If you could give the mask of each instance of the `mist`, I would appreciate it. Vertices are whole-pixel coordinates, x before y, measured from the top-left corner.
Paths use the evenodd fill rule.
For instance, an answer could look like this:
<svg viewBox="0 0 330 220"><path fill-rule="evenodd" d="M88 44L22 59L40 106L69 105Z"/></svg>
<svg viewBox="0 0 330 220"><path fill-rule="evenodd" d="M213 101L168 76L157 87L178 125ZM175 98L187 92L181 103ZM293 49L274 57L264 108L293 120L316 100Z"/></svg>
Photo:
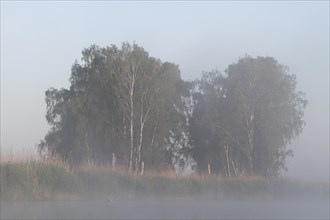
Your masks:
<svg viewBox="0 0 330 220"><path fill-rule="evenodd" d="M84 218L88 219L107 218L174 218L202 219L217 218L329 218L329 99L329 2L99 2L1 2L1 164L1 219L32 218ZM293 150L293 157L286 156L284 164L288 170L278 168L276 178L264 177L261 171L249 178L246 162L239 153L232 151L232 168L218 165L230 160L223 156L220 162L204 160L204 156L174 157L177 152L189 151L189 146L181 151L173 148L171 152L174 169L170 173L158 164L168 163L166 156L160 157L158 152L143 146L141 161L145 166L146 173L142 175L138 164L129 167L129 146L138 148L138 142L153 143L154 137L161 144L168 125L180 129L179 123L166 119L160 122L166 128L151 136L153 130L157 131L156 117L145 114L145 118L152 118L151 122L146 122L147 135L140 139L142 123L134 127L135 143L123 135L117 140L103 138L108 129L94 135L93 144L108 146L95 150L95 158L101 158L77 165L70 162L81 160L77 156L63 162L48 156L39 157L38 148L53 126L46 120L47 108L45 92L50 88L67 89L73 84L69 81L75 61L84 68L82 51L94 44L104 49L114 44L120 49L123 42L140 45L151 58L160 59L159 69L166 67L165 63L170 63L169 72L175 72L165 84L170 86L177 73L185 83L202 79L205 73L225 73L230 65L238 64L240 60L249 57L254 59L272 57L281 65L289 67L288 72L296 77L296 90L303 92L308 103L304 110L302 131L285 148ZM110 165L113 151L117 157L117 170ZM168 107L160 98L156 98L157 106ZM199 128L201 133L211 127L208 120L204 127ZM210 147L209 158L217 156ZM139 100L135 109L144 109ZM141 117L130 120L139 122L144 118L141 112ZM90 125L86 130L94 130L98 126ZM201 134L201 139L195 138L192 145L203 139ZM135 169L135 174L129 174L128 169ZM222 140L229 137L224 135L215 140ZM184 167L180 167L180 159L186 163ZM229 117L230 110L222 115ZM163 94L174 89L164 89ZM140 85L151 86L151 82ZM75 150L73 146L66 154ZM128 111L128 107L118 113ZM184 146L184 141L176 146ZM238 128L233 125L229 130ZM204 124L196 120L197 125ZM13 165L14 160L20 165ZM171 101L178 100L173 96Z"/></svg>
<svg viewBox="0 0 330 220"><path fill-rule="evenodd" d="M292 72L296 74L298 81L298 88L305 92L310 103L305 112L306 127L298 139L292 143L296 157L289 162L289 176L306 179L310 178L305 171L312 168L304 167L306 160L313 160L313 172L309 172L314 178L329 179L329 53L328 8L326 2L316 3L305 2L297 3L270 3L266 4L250 3L166 3L144 3L131 5L126 3L111 4L107 3L92 4L87 2L79 4L81 13L73 17L71 13L77 6L73 4L64 4L42 3L16 3L2 2L1 13L1 124L1 151L13 151L17 153L36 153L35 146L46 133L49 127L45 120L44 91L52 86L60 88L68 86L68 74L74 60L78 59L82 48L93 43L104 45L111 43L117 44L125 40L134 40L141 44L154 56L165 60L174 61L179 64L183 78L189 80L199 78L202 72L216 68L222 71L227 68L228 64L247 53L253 56L271 55L277 58L279 62L289 66ZM121 19L104 18L102 13L97 13L91 21L86 21L89 28L84 30L80 17L85 13L90 14L101 8L105 8L129 9L135 27L140 27L144 30L152 30L156 21L165 27L156 32L150 31L145 35L135 29L123 28L129 21ZM101 22L111 22L107 26L114 28L116 34L112 34L111 28L101 29L89 22L96 21ZM134 7L139 7L147 15L143 20L135 11ZM172 18L166 18L164 13L165 9L172 12ZM21 50L30 52L28 56L19 55ZM50 16L56 17L57 14L62 14L61 18L54 20ZM208 16L194 16L205 12ZM122 24L112 23L119 20L123 20ZM29 116L21 114L22 108ZM316 143L314 132L318 131ZM111 16L122 16L117 13ZM24 90L24 97L20 95ZM310 148L317 149L310 152ZM217 10L224 9L222 13ZM45 60L45 55L50 57ZM35 129L29 129L32 125Z"/></svg>
<svg viewBox="0 0 330 220"><path fill-rule="evenodd" d="M191 200L187 201L173 200L144 200L140 199L135 201L119 201L115 204L110 205L102 201L58 202L24 202L13 204L5 204L2 208L1 218L10 218L14 219L21 218L36 218L43 219L60 218L95 219L157 219L161 218L170 219L240 219L287 219L291 218L300 219L327 219L329 215L328 209L329 203L320 201L279 200L275 201L261 201L237 200L223 201L208 199ZM16 211L19 206L19 212Z"/></svg>

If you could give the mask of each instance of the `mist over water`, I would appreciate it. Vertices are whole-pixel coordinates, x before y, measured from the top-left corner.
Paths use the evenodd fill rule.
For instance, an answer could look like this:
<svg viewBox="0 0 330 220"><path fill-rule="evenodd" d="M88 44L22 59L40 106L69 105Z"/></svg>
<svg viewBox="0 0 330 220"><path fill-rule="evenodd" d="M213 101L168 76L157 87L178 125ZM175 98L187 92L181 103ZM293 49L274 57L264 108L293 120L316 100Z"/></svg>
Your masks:
<svg viewBox="0 0 330 220"><path fill-rule="evenodd" d="M28 218L51 219L49 218L63 219L67 218L84 219L163 219L226 219L230 218L237 219L288 219L292 218L297 219L329 219L329 200L308 200L288 199L266 200L227 200L204 199L188 199L184 200L164 199L149 199L127 200L120 200L114 201L110 204L105 200L83 201L48 201L34 202L30 201L22 202L4 202L1 207L1 218L10 218L15 219Z"/></svg>
<svg viewBox="0 0 330 220"><path fill-rule="evenodd" d="M329 17L329 2L206 2L89 2L17 2L1 1L1 157L0 168L1 174L0 219L329 219ZM186 165L184 175L147 175L148 171L155 172L150 164L159 162L159 154L149 153L150 163L146 162L146 172L138 175L110 167L112 160L102 161L110 166L102 170L97 164L89 170L82 166L74 170L64 162L46 163L39 158L36 146L51 128L45 118L46 113L45 91L52 87L58 89L65 88L70 89L70 73L73 62L80 59L82 49L96 43L104 49L112 44L119 45L124 41L135 42L144 47L150 56L165 63L174 63L173 68L184 81L201 79L202 73L217 69L224 74L227 67L246 55L254 57L274 57L281 65L288 66L291 73L296 77L297 89L305 93L308 104L302 118L306 122L300 135L292 140L286 149L293 149L293 157L286 157L287 171L281 169L279 178L252 176L247 176L237 167L242 160L239 151L225 154L224 149L221 156L212 151L206 156L229 162L232 155L231 164L211 164L209 172L203 156L197 157L208 175L197 173L197 178L185 174L197 171ZM130 146L128 142L119 147L114 145L108 133L104 131L104 140L95 134L94 143L103 143L103 151L98 151L99 157L109 159L113 154L112 149ZM201 120L195 122L197 126L206 125L196 132L196 138L205 131L205 137L209 137L210 124L216 121L212 119L203 121L206 117L202 115L214 101L201 105ZM161 141L165 139L160 135L154 135L158 124L152 127L156 117L151 115L151 124L145 126L149 133L144 132L143 141L154 143L154 136ZM135 132L136 144L141 140L143 115L135 114L130 120L139 122ZM117 167L125 167L128 148L126 154L118 157ZM121 130L119 126L108 130L117 135ZM162 99L156 97L154 106L159 107ZM159 81L160 85L170 85L170 81ZM85 146L83 142L75 142L77 148ZM100 124L109 119L110 115L105 115ZM123 130L127 129L129 120L125 120ZM22 162L31 155L32 162ZM265 142L259 146L267 146L274 142ZM233 128L241 128L240 124L233 123ZM219 143L217 139L212 139L216 148ZM159 124L165 124L171 121L163 119ZM175 128L179 127L175 120L171 125ZM212 111L205 116L219 115ZM283 117L274 117L275 124ZM236 120L235 111L228 110ZM89 130L96 133L97 125ZM144 84L150 87L155 80ZM135 101L139 104L145 95ZM234 101L216 107L227 106ZM201 150L209 140L201 144ZM144 144L142 150L152 144ZM91 100L101 96L97 93ZM144 109L136 105L135 110ZM103 93L110 100L109 93ZM68 134L71 128L62 132ZM124 111L118 108L119 115ZM269 163L264 162L260 169ZM172 88L167 90L175 94ZM215 171L218 167L222 172Z"/></svg>

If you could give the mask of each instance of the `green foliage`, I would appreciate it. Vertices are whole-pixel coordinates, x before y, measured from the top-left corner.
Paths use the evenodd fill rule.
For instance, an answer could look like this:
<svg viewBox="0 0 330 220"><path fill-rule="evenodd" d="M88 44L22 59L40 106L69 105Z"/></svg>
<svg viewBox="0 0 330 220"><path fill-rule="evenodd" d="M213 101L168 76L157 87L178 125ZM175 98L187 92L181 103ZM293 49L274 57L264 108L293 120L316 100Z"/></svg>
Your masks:
<svg viewBox="0 0 330 220"><path fill-rule="evenodd" d="M266 57L253 58L248 56L231 65L230 64L224 75L217 71L204 74L202 79L195 82L191 91L194 102L194 107L189 119L189 128L191 149L190 154L195 160L200 171L206 170L209 163L213 172L231 176L243 173L249 173L253 175L277 176L281 170L285 169L285 158L292 155L292 151L285 149L287 145L302 132L304 124L303 117L304 109L307 103L302 92L296 92L296 77L288 72L288 68L279 64L274 58Z"/></svg>
<svg viewBox="0 0 330 220"><path fill-rule="evenodd" d="M146 168L159 170L173 168L177 165L184 168L191 161L196 162L196 167L199 172L205 172L210 164L212 173L228 177L244 174L270 176L277 176L282 170L286 170L285 161L288 156L292 156L293 152L287 148L288 144L301 133L305 123L303 119L304 109L307 103L303 93L296 90L296 77L288 71L288 67L279 64L273 57L260 57L254 58L247 56L230 65L223 75L218 71L204 73L202 78L193 82L184 82L180 76L180 71L177 65L151 57L144 49L136 44L123 43L120 49L114 45L102 48L95 45L83 50L81 64L76 61L72 66L69 89L57 89L51 88L46 91L47 114L46 118L51 127L44 139L38 146L41 153L45 152L59 157L72 166L87 163L110 164L114 153L117 158L117 164L131 171L139 171L143 161Z"/></svg>
<svg viewBox="0 0 330 220"><path fill-rule="evenodd" d="M150 56L143 48L135 44L123 43L121 48L113 46L102 48L95 45L83 50L82 64L75 62L72 68L70 80L71 85L69 89L59 89L50 88L46 93L47 114L46 118L48 123L52 126L45 138L39 145L40 152L46 152L57 156L73 165L77 165L85 162L106 163L111 162L112 154L116 154L118 162L125 166L134 162L136 167L140 166L141 159L151 166L156 167L164 167L172 161L167 159L165 144L170 134L170 130L176 131L181 129L177 124L181 116L180 109L182 108L181 93L183 89L178 87L181 81L180 72L177 65L167 62L163 63L159 60ZM153 152L153 157L149 156L147 152Z"/></svg>

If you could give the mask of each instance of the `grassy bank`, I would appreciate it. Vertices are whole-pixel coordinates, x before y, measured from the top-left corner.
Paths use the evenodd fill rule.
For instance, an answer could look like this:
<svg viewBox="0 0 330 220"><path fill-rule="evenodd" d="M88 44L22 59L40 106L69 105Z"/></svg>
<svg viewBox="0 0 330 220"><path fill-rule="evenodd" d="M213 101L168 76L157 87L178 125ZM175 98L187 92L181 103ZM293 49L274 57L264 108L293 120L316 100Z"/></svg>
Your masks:
<svg viewBox="0 0 330 220"><path fill-rule="evenodd" d="M129 175L124 172L118 171L114 171L109 167L83 166L74 170L70 170L65 164L58 162L46 162L35 160L29 161L8 161L0 163L1 175L1 186L0 191L2 200L24 200L28 199L39 200L57 200L88 199L104 197L125 197L130 198L142 196L149 197L157 196L166 197L177 197L206 196L226 198L263 198L307 196L312 197L322 197L327 198L329 195L329 182L321 183L303 183L291 180L278 178L274 179L269 179L253 176L248 176L232 178L223 178L208 176L179 176L174 173L166 173L146 172L144 176L139 176Z"/></svg>

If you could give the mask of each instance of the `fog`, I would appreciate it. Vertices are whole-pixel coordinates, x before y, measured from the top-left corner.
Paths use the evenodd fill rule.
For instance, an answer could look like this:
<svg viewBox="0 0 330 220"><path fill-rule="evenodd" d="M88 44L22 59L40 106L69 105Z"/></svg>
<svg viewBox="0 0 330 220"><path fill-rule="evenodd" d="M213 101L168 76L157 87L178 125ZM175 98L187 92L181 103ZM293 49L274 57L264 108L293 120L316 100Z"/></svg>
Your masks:
<svg viewBox="0 0 330 220"><path fill-rule="evenodd" d="M104 46L112 44L119 44L124 41L135 41L144 47L153 56L179 64L183 79L195 79L200 77L203 71L210 71L216 68L222 71L230 64L246 54L254 56L273 56L282 64L289 66L292 73L297 76L298 88L306 93L309 104L305 112L306 127L298 140L292 144L295 157L289 161L289 171L286 175L296 178L305 179L313 178L329 180L329 2L260 2L210 2L206 3L196 2L161 2L157 3L145 2L141 3L89 2L7 2L1 2L1 151L36 152L35 146L44 136L49 128L45 119L44 91L51 87L59 88L68 86L68 80L71 66L76 59L80 59L81 50L94 43Z"/></svg>
<svg viewBox="0 0 330 220"><path fill-rule="evenodd" d="M306 124L302 134L287 147L293 149L294 157L287 160L288 172L282 172L282 177L307 182L329 182L329 23L329 2L186 2L17 2L1 1L1 153L28 154L36 155L37 150L36 146L49 130L45 117L46 112L45 91L49 88L68 88L70 71L73 63L81 58L81 51L92 44L103 46L114 44L118 46L124 41L135 42L145 48L151 56L178 64L183 80L193 80L201 77L202 72L217 69L223 72L228 66L247 54L253 56L270 56L276 58L280 64L289 66L290 72L296 75L299 90L305 92L308 103L304 117ZM185 199L175 198L149 198L129 199L119 198L110 203L104 198L94 200L72 201L19 201L15 202L1 201L1 218L77 218L81 219L112 218L186 218L190 219L227 218L305 218L309 219L329 218L329 198L269 198L219 199L202 197Z"/></svg>
<svg viewBox="0 0 330 220"><path fill-rule="evenodd" d="M29 219L33 218L46 219L114 219L329 219L329 200L316 201L306 200L224 200L203 199L179 200L159 200L147 199L131 200L127 201L123 200L115 201L111 204L105 201L84 201L74 202L70 201L50 202L7 202L1 205L1 218L10 219L19 219L24 218Z"/></svg>

